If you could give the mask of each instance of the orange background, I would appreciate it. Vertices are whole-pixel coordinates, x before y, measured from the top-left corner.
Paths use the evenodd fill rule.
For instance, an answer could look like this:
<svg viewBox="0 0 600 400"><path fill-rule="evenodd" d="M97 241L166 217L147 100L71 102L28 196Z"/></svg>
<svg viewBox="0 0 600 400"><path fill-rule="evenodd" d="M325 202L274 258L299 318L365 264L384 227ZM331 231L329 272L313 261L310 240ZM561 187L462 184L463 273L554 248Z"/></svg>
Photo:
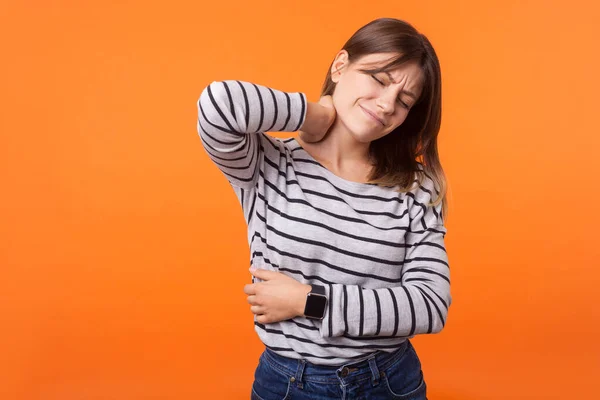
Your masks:
<svg viewBox="0 0 600 400"><path fill-rule="evenodd" d="M243 79L288 91L303 91L315 102L328 65L337 51L356 29L376 17L389 16L408 20L428 36L436 48L442 65L444 104L440 149L451 188L447 243L451 266L453 301L446 329L439 335L420 336L412 340L422 360L431 400L517 399L587 399L597 395L600 372L600 312L596 304L600 274L598 159L599 27L600 11L593 1L493 1L363 2L306 0L298 3L229 1L210 6L202 0L161 2L3 1L0 7L0 184L0 399L119 399L248 399L261 344L253 331L252 319L242 288L249 281L247 244L242 214L231 188L203 151L196 130L196 101L202 89L213 80Z"/></svg>

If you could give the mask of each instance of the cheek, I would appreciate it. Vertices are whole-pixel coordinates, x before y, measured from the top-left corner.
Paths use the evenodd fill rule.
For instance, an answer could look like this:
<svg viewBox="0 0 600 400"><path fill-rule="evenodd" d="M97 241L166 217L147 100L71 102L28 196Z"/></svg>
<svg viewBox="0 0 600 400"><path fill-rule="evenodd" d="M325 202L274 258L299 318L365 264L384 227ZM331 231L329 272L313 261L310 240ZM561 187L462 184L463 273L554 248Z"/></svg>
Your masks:
<svg viewBox="0 0 600 400"><path fill-rule="evenodd" d="M378 95L373 92L373 88L366 82L356 80L350 81L347 80L337 86L334 92L333 97L334 104L339 119L348 125L363 124L364 115L358 104L362 102L367 103L372 103L373 99Z"/></svg>
<svg viewBox="0 0 600 400"><path fill-rule="evenodd" d="M356 99L345 96L340 96L339 101L335 105L336 109L337 117L346 124L353 124L359 117L358 113L362 112L356 103Z"/></svg>
<svg viewBox="0 0 600 400"><path fill-rule="evenodd" d="M398 113L397 120L396 118L395 122L397 125L401 125L406 119L408 115L408 111L401 109Z"/></svg>
<svg viewBox="0 0 600 400"><path fill-rule="evenodd" d="M333 101L338 117L344 119L352 110L355 100L351 95L351 93L348 93L341 88L338 88L343 90L337 90L333 95Z"/></svg>
<svg viewBox="0 0 600 400"><path fill-rule="evenodd" d="M346 77L345 80L339 82L335 90L334 95L340 103L349 104L355 103L358 99L369 96L370 87L366 83L359 79L352 79L352 77Z"/></svg>
<svg viewBox="0 0 600 400"><path fill-rule="evenodd" d="M350 87L347 86L341 87L334 94L334 104L340 108L340 112L345 111L352 111L353 109L358 107L358 103L365 100L365 99L369 98L369 94L365 92L365 89L362 90L357 87L359 86Z"/></svg>
<svg viewBox="0 0 600 400"><path fill-rule="evenodd" d="M402 112L402 114L398 116L398 118L394 121L393 125L394 127L392 130L403 124L406 119L407 114L404 112Z"/></svg>

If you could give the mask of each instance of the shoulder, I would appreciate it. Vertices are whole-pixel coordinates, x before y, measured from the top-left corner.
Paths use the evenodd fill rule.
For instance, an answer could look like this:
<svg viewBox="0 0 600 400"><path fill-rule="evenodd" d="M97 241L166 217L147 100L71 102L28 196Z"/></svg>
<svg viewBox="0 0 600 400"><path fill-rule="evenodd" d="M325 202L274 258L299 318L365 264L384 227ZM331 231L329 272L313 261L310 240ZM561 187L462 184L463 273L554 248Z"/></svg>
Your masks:
<svg viewBox="0 0 600 400"><path fill-rule="evenodd" d="M288 154L292 152L296 147L294 144L293 138L279 138L263 132L258 132L262 149L267 156L271 159L275 159L279 158L283 154Z"/></svg>
<svg viewBox="0 0 600 400"><path fill-rule="evenodd" d="M414 175L413 185L410 190L406 193L407 205L411 221L421 220L421 224L430 226L435 225L443 225L442 212L442 201L436 202L440 195L440 191L439 187L425 169L422 164L418 163L418 169Z"/></svg>
<svg viewBox="0 0 600 400"><path fill-rule="evenodd" d="M427 173L424 167L421 163L417 163L417 171L414 173L412 186L407 195L414 203L425 204L425 205L434 202L439 197L440 193L439 187L432 178L430 174Z"/></svg>

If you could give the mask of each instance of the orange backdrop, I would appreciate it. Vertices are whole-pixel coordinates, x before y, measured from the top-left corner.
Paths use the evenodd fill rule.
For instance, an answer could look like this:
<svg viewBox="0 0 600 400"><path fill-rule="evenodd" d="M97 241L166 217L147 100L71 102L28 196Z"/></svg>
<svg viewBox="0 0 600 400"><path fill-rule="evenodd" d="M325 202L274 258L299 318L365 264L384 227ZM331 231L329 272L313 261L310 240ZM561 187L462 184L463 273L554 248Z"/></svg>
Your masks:
<svg viewBox="0 0 600 400"><path fill-rule="evenodd" d="M597 123L600 62L595 50L600 36L598 6L591 1L494 1L363 2L306 0L301 2L228 1L210 5L205 1L27 1L0 3L0 185L0 398L17 400L247 399L261 345L253 330L252 318L242 287L249 281L247 244L241 210L230 187L202 150L196 131L196 101L202 89L213 80L243 79L289 91L303 91L315 102L331 59L356 28L381 15L406 19L428 35L437 50L443 68L444 112L440 144L442 159L451 186L447 244L451 265L454 301L443 333L414 338L433 400L518 399L586 399L594 396L600 376L600 311L596 305L600 272L599 214L597 209L600 137Z"/></svg>

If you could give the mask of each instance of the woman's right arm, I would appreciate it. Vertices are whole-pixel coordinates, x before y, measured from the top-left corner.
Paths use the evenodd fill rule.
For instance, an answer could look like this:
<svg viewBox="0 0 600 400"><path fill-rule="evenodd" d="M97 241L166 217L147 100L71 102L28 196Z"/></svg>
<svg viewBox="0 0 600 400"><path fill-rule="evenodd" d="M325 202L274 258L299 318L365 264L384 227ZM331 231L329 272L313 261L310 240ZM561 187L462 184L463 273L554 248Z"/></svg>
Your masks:
<svg viewBox="0 0 600 400"><path fill-rule="evenodd" d="M318 130L324 112L323 107L315 103L307 103L304 93L289 93L247 82L234 80L214 81L203 90L197 103L198 109L197 129L203 145L211 159L225 175L233 186L244 188L254 187L258 174L258 163L261 150L259 133L270 132L294 132L306 126L313 137Z"/></svg>

